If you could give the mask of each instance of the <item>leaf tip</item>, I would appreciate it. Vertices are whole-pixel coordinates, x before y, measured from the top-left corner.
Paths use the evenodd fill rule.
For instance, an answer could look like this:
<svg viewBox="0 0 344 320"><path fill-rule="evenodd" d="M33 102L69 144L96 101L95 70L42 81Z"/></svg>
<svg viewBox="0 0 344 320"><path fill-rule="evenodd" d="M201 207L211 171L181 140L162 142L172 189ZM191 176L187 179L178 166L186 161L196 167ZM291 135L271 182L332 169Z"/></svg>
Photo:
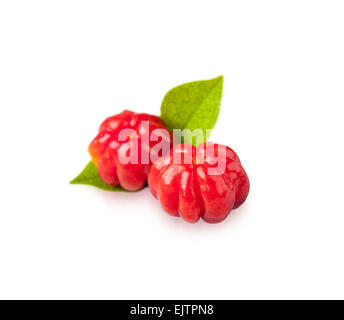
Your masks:
<svg viewBox="0 0 344 320"><path fill-rule="evenodd" d="M224 76L222 75L219 76L214 79L218 79L219 83L220 81L221 83L222 84L224 80Z"/></svg>

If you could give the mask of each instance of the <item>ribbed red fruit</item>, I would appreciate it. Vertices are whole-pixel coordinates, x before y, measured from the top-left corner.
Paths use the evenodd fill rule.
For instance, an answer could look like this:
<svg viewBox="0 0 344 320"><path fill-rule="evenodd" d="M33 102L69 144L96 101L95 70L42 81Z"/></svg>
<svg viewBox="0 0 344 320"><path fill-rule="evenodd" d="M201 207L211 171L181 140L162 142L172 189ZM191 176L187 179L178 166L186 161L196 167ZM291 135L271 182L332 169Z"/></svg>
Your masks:
<svg viewBox="0 0 344 320"><path fill-rule="evenodd" d="M175 146L170 152L160 159L155 162L150 171L148 178L148 184L153 195L158 198L164 210L174 216L180 216L185 220L189 222L196 222L201 218L205 221L211 223L221 222L227 217L231 210L238 207L244 202L248 195L250 186L248 177L237 155L231 148L221 145L209 143L204 143L195 148L194 146L183 144Z"/></svg>
<svg viewBox="0 0 344 320"><path fill-rule="evenodd" d="M113 186L120 185L126 190L133 191L140 189L145 185L148 173L152 164L150 155L153 147L163 139L166 139L166 143L172 143L171 134L165 124L159 117L143 113L136 113L126 110L121 113L108 118L101 124L98 134L89 145L89 152L95 165L97 166L100 178L106 183ZM160 131L166 133L160 140L154 141L150 140L151 133L156 129L165 129ZM121 159L127 157L131 151L130 157L139 159L136 163L123 163ZM123 140L123 128L128 130ZM149 124L148 133L146 127L143 123ZM144 134L148 135L148 140L143 138ZM144 162L143 157L146 159Z"/></svg>

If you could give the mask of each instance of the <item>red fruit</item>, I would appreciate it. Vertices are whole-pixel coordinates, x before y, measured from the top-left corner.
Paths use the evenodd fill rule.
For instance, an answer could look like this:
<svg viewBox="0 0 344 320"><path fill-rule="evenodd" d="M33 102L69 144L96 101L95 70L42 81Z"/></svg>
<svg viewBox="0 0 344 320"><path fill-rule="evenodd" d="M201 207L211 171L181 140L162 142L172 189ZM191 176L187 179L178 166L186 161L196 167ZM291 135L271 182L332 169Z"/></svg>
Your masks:
<svg viewBox="0 0 344 320"><path fill-rule="evenodd" d="M106 183L113 186L120 185L125 189L130 191L134 191L144 187L149 170L152 164L150 155L153 147L163 140L171 145L172 141L171 134L162 120L156 116L142 113L140 114L126 110L121 113L106 119L100 126L98 135L94 139L89 146L89 152L95 165L97 166L100 178ZM163 136L156 141L151 141L150 136L155 129L165 129L158 132ZM121 160L125 158L136 159L137 161L127 163ZM148 121L149 129L142 121Z"/></svg>
<svg viewBox="0 0 344 320"><path fill-rule="evenodd" d="M170 214L174 216L180 216L185 220L189 222L197 222L200 218L209 223L215 223L220 222L226 218L232 209L239 207L246 200L249 190L249 181L245 171L241 164L238 156L233 150L226 146L210 143L204 143L195 148L194 146L183 144L175 146L169 153L155 162L151 168L148 178L148 184L153 195L160 200L162 207ZM177 161L179 155L182 161Z"/></svg>

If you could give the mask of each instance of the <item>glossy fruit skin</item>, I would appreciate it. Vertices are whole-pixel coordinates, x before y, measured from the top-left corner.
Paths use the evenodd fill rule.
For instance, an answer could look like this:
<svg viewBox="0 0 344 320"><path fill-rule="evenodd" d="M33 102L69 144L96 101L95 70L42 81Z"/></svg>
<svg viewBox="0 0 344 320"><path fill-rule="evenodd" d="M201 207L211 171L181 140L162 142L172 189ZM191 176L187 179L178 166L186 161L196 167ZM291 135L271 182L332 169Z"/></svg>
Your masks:
<svg viewBox="0 0 344 320"><path fill-rule="evenodd" d="M197 222L200 218L209 223L217 223L222 221L227 217L231 210L240 206L246 199L248 195L250 186L249 180L237 154L231 148L209 142L199 145L196 149L194 146L183 144L177 145L167 154L155 162L151 168L148 178L148 183L151 191L154 196L159 199L163 209L173 216L179 216L190 223ZM177 164L172 158L177 154L181 154L181 164ZM218 163L215 159L219 157L219 162L222 162L224 170L217 170ZM213 168L216 174L209 175L208 168ZM219 153L219 146L225 148L225 153ZM214 153L208 152L207 147L213 147Z"/></svg>
<svg viewBox="0 0 344 320"><path fill-rule="evenodd" d="M159 117L143 113L135 113L131 111L125 110L119 114L110 117L104 120L100 127L97 135L90 144L88 149L94 163L97 167L100 178L106 183L113 186L120 185L125 189L129 191L135 191L140 189L145 186L148 173L152 164L149 156L152 148L158 141L143 140L143 130L147 131L141 121L149 121L149 137L154 129L162 129L167 130L168 134L161 139L169 139L172 141L170 132L163 121ZM128 146L136 142L139 147L135 153L139 160L136 164L131 163L123 164L119 159L120 155L125 155L128 150ZM120 141L119 137L122 129L130 129L131 133L126 136L124 141ZM145 162L141 161L141 143L142 142L144 151L149 160Z"/></svg>

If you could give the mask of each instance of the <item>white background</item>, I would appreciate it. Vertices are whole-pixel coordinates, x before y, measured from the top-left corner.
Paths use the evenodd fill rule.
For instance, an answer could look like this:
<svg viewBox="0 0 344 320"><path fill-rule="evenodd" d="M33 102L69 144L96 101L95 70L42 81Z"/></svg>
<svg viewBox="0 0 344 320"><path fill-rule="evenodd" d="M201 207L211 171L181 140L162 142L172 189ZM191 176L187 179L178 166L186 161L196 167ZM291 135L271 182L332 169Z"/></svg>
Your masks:
<svg viewBox="0 0 344 320"><path fill-rule="evenodd" d="M344 298L344 238L343 171L344 45L344 2L338 1L145 1L0 1L0 131L1 135L0 218L0 298L85 298L124 299L207 298L211 299L270 298ZM211 140L231 146L239 154L251 180L251 191L245 204L234 212L222 223L213 226L202 222L191 224L165 214L147 188L137 193L110 193L86 186L68 184L89 161L87 148L102 119L125 109L158 114L163 95L171 88L185 82L215 77L224 74L224 88L221 112Z"/></svg>

